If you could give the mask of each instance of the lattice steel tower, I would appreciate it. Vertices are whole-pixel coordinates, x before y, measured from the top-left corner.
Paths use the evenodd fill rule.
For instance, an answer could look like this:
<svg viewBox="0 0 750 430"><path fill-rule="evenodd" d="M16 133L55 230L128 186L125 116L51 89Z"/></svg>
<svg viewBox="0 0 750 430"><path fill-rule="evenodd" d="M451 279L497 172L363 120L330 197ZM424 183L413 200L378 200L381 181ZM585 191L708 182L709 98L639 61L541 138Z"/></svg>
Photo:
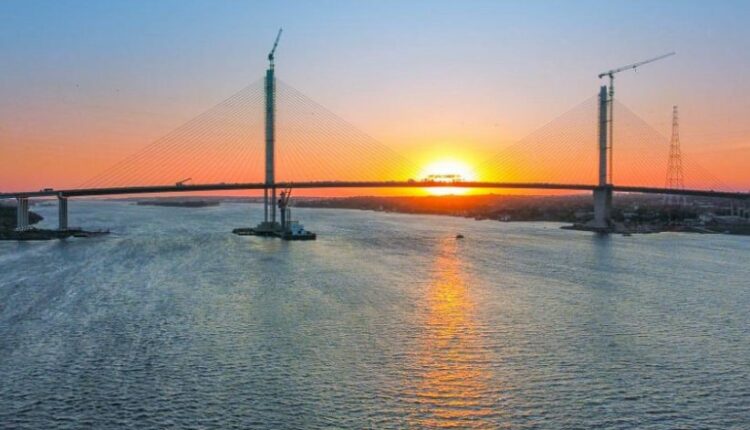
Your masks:
<svg viewBox="0 0 750 430"><path fill-rule="evenodd" d="M673 105L672 131L670 143L670 149L667 174L666 183L666 188L671 189L684 189L684 180L680 142L679 135L679 126L678 107ZM671 205L683 205L687 202L685 196L665 195L663 203Z"/></svg>

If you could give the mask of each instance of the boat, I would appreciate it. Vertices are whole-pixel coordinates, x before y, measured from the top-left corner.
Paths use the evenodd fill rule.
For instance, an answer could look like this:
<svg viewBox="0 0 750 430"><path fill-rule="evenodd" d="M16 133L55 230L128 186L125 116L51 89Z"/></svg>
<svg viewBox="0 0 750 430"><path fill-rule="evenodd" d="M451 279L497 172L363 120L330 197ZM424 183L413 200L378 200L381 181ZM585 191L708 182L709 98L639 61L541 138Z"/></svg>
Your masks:
<svg viewBox="0 0 750 430"><path fill-rule="evenodd" d="M316 234L304 229L304 226L297 221L288 221L285 229L281 236L282 239L287 240L316 240Z"/></svg>
<svg viewBox="0 0 750 430"><path fill-rule="evenodd" d="M305 229L303 225L297 221L291 218L290 200L291 188L286 188L281 194L278 202L280 213L280 222L269 221L264 221L254 228L238 228L233 230L233 233L242 236L253 236L276 237L289 241L306 240L316 240L317 236L316 234Z"/></svg>

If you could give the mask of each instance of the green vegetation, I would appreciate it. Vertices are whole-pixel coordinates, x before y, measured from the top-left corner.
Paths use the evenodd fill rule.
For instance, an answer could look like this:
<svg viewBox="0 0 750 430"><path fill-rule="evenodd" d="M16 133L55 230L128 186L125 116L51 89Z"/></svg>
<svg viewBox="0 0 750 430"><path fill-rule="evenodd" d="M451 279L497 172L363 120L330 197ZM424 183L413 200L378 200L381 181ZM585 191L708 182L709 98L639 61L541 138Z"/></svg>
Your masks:
<svg viewBox="0 0 750 430"><path fill-rule="evenodd" d="M11 230L15 229L16 225L16 207L12 206L0 206L0 230ZM40 222L43 218L42 216L34 212L30 211L29 214L29 223L32 225Z"/></svg>

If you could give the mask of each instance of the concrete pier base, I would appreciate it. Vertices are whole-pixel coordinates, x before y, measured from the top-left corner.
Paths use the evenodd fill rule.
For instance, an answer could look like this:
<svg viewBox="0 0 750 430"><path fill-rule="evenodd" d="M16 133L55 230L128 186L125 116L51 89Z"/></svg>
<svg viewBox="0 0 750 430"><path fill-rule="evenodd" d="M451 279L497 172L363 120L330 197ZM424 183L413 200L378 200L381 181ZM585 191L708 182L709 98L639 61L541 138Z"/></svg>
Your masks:
<svg viewBox="0 0 750 430"><path fill-rule="evenodd" d="M28 198L23 197L19 197L17 200L17 210L16 227L16 231L24 231L29 229L29 205Z"/></svg>
<svg viewBox="0 0 750 430"><path fill-rule="evenodd" d="M68 198L58 195L58 230L63 231L68 230Z"/></svg>
<svg viewBox="0 0 750 430"><path fill-rule="evenodd" d="M598 230L605 232L611 230L612 226L611 215L613 191L611 186L599 186L593 191L594 203L594 214L593 227Z"/></svg>

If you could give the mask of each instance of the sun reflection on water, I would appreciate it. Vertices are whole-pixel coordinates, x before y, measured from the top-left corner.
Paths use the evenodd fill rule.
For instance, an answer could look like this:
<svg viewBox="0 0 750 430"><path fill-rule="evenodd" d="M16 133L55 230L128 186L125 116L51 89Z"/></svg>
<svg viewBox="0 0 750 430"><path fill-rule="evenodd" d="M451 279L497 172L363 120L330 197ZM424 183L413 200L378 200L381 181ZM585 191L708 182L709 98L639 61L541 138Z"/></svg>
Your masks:
<svg viewBox="0 0 750 430"><path fill-rule="evenodd" d="M489 418L496 412L492 409L488 388L490 377L479 328L473 316L474 306L459 254L461 243L453 238L441 242L434 265L434 278L426 290L422 332L420 336L420 346L417 356L418 376L413 383L413 391L406 396L415 406L410 420L413 427L444 428L490 428Z"/></svg>

